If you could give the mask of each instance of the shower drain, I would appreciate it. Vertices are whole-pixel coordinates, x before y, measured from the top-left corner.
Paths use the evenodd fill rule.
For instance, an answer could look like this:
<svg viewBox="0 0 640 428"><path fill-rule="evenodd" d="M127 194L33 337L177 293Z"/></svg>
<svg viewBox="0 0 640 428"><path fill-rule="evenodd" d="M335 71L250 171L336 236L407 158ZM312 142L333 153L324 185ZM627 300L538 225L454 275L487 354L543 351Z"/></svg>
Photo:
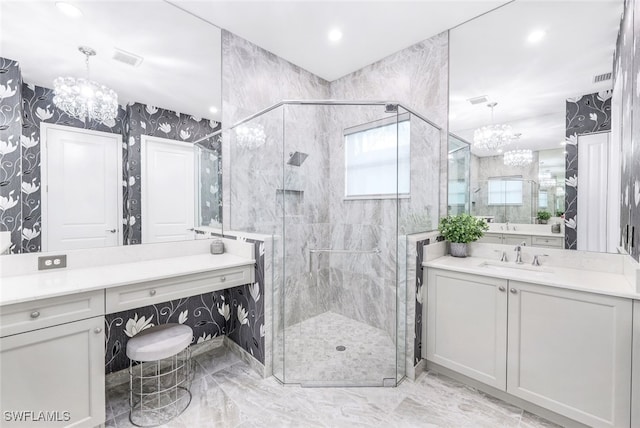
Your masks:
<svg viewBox="0 0 640 428"><path fill-rule="evenodd" d="M341 345L340 345L336 347L336 350L339 351L345 351L346 349L346 347Z"/></svg>

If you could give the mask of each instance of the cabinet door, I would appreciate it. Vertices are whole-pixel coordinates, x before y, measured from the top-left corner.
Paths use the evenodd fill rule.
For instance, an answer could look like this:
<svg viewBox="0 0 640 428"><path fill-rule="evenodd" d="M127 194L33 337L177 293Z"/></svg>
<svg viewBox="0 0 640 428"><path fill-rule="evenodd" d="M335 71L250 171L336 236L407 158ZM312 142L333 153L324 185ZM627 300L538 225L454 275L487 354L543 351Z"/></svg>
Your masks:
<svg viewBox="0 0 640 428"><path fill-rule="evenodd" d="M470 275L429 268L427 276L427 359L448 368L502 390L506 389L506 317L507 311L506 280Z"/></svg>
<svg viewBox="0 0 640 428"><path fill-rule="evenodd" d="M50 427L94 427L105 422L105 398L104 351L103 316L10 336L0 339L0 415L3 427L23 427L27 426ZM19 417L28 418L25 422L14 422Z"/></svg>
<svg viewBox="0 0 640 428"><path fill-rule="evenodd" d="M507 392L521 398L593 427L630 427L631 336L632 308L631 300L510 281L509 305Z"/></svg>
<svg viewBox="0 0 640 428"><path fill-rule="evenodd" d="M633 318L634 322L633 333L633 357L632 368L633 372L632 383L632 422L631 427L640 427L640 300L634 301Z"/></svg>

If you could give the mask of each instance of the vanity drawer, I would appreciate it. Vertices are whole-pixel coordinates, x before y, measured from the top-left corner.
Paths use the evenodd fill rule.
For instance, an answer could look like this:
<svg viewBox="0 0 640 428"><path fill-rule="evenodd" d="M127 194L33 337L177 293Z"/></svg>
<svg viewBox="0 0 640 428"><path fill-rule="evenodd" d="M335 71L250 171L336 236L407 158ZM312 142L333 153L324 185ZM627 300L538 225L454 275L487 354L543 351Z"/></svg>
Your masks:
<svg viewBox="0 0 640 428"><path fill-rule="evenodd" d="M106 313L113 313L187 297L220 290L254 282L254 266L249 266L221 269L213 271L141 283L136 285L128 285L106 290Z"/></svg>
<svg viewBox="0 0 640 428"><path fill-rule="evenodd" d="M555 248L563 248L563 237L552 237L532 236L532 246L541 246Z"/></svg>
<svg viewBox="0 0 640 428"><path fill-rule="evenodd" d="M70 322L104 315L105 311L104 289L95 291L27 302L4 306L0 308L0 337L21 333Z"/></svg>

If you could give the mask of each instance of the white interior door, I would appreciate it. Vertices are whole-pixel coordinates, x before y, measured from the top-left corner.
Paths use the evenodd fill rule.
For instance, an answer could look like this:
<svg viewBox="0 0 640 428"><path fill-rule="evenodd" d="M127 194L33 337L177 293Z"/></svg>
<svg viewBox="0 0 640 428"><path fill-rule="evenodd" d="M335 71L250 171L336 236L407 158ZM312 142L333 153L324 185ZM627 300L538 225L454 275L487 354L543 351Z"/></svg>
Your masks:
<svg viewBox="0 0 640 428"><path fill-rule="evenodd" d="M609 209L608 198L609 132L604 133L586 134L578 137L578 163L579 167L577 191L578 195L577 218L577 250L607 252L607 210Z"/></svg>
<svg viewBox="0 0 640 428"><path fill-rule="evenodd" d="M195 205L195 163L194 149L192 144L150 136L142 136L141 147L141 190L142 242L147 243L194 239Z"/></svg>
<svg viewBox="0 0 640 428"><path fill-rule="evenodd" d="M49 251L114 246L122 243L120 228L122 213L121 135L48 124L42 124L41 130L42 154L42 250Z"/></svg>

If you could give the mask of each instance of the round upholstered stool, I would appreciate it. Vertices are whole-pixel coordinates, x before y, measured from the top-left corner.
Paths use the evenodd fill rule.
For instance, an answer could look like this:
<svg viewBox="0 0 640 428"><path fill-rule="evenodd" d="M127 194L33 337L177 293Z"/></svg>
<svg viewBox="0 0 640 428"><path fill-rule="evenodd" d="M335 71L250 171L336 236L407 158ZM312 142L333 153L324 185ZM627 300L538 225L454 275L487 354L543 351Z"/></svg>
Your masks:
<svg viewBox="0 0 640 428"><path fill-rule="evenodd" d="M149 427L163 424L174 418L186 410L191 401L190 383L191 379L191 362L189 346L193 337L193 332L190 327L180 324L164 324L146 329L137 334L127 342L126 353L130 361L129 373L130 383L129 394L130 413L129 418L132 424L143 427Z"/></svg>

